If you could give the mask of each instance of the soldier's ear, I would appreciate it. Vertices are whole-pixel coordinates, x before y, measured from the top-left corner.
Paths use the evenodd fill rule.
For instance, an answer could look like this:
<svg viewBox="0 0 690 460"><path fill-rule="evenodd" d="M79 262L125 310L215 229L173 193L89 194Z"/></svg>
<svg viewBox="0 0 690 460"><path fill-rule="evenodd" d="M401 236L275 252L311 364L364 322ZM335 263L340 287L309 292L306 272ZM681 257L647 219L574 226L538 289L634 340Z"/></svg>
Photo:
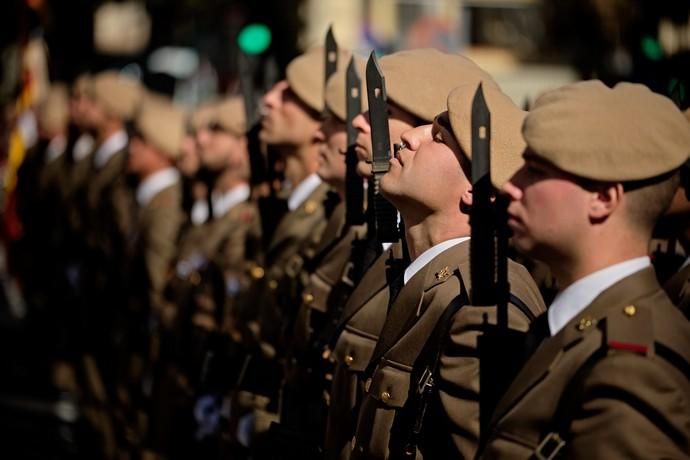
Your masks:
<svg viewBox="0 0 690 460"><path fill-rule="evenodd" d="M594 223L601 222L607 219L615 210L620 204L624 193L623 186L619 183L613 184L606 184L591 192L591 198L589 204L589 213L590 221Z"/></svg>
<svg viewBox="0 0 690 460"><path fill-rule="evenodd" d="M469 213L469 211L472 207L473 201L472 187L470 185L461 196L460 210L464 213Z"/></svg>

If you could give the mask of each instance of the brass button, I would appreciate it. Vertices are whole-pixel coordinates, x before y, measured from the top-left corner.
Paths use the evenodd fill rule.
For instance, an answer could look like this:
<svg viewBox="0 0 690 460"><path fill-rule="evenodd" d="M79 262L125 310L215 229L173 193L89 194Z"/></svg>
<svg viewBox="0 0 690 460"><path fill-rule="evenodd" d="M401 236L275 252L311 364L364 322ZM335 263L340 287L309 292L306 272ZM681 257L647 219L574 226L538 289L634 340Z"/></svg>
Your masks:
<svg viewBox="0 0 690 460"><path fill-rule="evenodd" d="M596 324L597 320L591 317L587 316L582 318L581 318L577 326L578 331L583 331Z"/></svg>
<svg viewBox="0 0 690 460"><path fill-rule="evenodd" d="M310 304L314 301L314 297L313 294L309 293L305 293L303 296L303 302L308 305L309 304Z"/></svg>
<svg viewBox="0 0 690 460"><path fill-rule="evenodd" d="M256 265L250 269L250 274L252 278L256 279L260 279L264 277L265 273L264 269L260 266Z"/></svg>
<svg viewBox="0 0 690 460"><path fill-rule="evenodd" d="M277 288L278 286L278 282L275 280L270 280L268 284L268 287L272 290L278 289Z"/></svg>
<svg viewBox="0 0 690 460"><path fill-rule="evenodd" d="M382 393L381 391L380 398L381 400L386 403L390 401L392 397L390 393L387 391L383 391Z"/></svg>
<svg viewBox="0 0 690 460"><path fill-rule="evenodd" d="M196 270L189 275L189 281L192 285L197 286L200 284L201 280L201 275Z"/></svg>
<svg viewBox="0 0 690 460"><path fill-rule="evenodd" d="M352 365L354 361L354 357L350 355L346 355L344 359L344 362L348 367Z"/></svg>
<svg viewBox="0 0 690 460"><path fill-rule="evenodd" d="M305 208L304 208L307 214L312 214L316 211L318 206L316 202L312 200L310 200L305 203Z"/></svg>
<svg viewBox="0 0 690 460"><path fill-rule="evenodd" d="M636 313L636 307L633 305L629 305L625 307L624 307L623 311L625 315L629 316L630 317L634 316Z"/></svg>

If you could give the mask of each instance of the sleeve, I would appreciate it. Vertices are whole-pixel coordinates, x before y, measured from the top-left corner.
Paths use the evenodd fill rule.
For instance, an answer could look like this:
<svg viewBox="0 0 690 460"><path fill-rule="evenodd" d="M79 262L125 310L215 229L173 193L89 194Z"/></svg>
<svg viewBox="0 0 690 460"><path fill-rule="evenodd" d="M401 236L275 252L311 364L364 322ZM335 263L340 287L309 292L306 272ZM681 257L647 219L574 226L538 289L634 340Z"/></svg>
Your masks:
<svg viewBox="0 0 690 460"><path fill-rule="evenodd" d="M582 391L582 401L570 427L570 440L565 448L565 458L581 458L606 459L624 458L628 459L667 458L690 458L690 386L683 376L674 376L678 371L659 357L651 358L626 351L613 351L594 366L583 382Z"/></svg>
<svg viewBox="0 0 690 460"><path fill-rule="evenodd" d="M156 309L160 304L160 297L165 285L167 272L176 255L178 233L182 222L181 210L172 207L156 208L151 220L151 225L147 228L145 255L146 269L150 284L149 292L152 308Z"/></svg>

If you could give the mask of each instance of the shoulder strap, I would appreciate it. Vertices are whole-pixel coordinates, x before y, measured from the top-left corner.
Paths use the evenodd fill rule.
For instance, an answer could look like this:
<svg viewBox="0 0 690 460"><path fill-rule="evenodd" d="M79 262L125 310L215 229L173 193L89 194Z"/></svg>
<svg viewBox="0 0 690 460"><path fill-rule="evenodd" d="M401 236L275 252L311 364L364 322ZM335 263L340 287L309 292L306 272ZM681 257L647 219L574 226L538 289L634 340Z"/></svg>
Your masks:
<svg viewBox="0 0 690 460"><path fill-rule="evenodd" d="M441 356L449 333L453 317L461 308L469 303L469 299L462 275L457 273L461 284L461 291L446 308L441 316L415 364L412 374L412 383L410 391L410 396L400 415L408 424L404 428L406 432L405 439L399 444L403 449L398 452L391 450L391 458L399 458L412 459L416 458L416 452L419 439L430 398L435 388Z"/></svg>

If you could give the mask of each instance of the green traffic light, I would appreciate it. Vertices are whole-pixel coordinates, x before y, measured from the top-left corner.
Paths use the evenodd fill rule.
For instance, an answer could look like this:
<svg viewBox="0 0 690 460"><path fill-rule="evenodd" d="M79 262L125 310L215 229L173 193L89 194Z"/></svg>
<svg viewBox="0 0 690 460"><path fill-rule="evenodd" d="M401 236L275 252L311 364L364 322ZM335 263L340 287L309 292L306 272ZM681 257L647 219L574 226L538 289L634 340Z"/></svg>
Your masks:
<svg viewBox="0 0 690 460"><path fill-rule="evenodd" d="M237 43L241 51L247 54L254 55L259 54L265 51L271 43L272 37L270 29L266 25L256 23L245 26L240 32L237 39Z"/></svg>
<svg viewBox="0 0 690 460"><path fill-rule="evenodd" d="M643 53L647 58L653 61L660 61L663 57L663 50L661 46L657 40L649 36L644 36L641 41L641 45Z"/></svg>

